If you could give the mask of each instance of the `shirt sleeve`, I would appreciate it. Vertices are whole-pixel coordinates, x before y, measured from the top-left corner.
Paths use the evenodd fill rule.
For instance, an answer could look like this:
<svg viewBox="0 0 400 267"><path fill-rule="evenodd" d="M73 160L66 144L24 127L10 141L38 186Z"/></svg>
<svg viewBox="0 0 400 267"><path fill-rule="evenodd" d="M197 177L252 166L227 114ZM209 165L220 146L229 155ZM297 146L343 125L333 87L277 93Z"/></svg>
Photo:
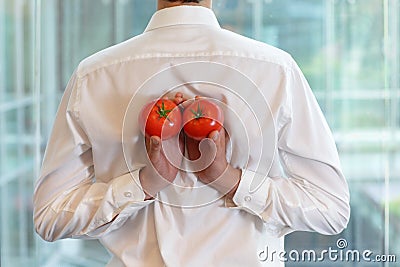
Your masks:
<svg viewBox="0 0 400 267"><path fill-rule="evenodd" d="M329 128L313 94L304 76L295 63L294 68L288 72L285 85L288 97L288 108L285 116L279 119L277 124L278 136L277 144L279 161L282 168L281 175L271 177L253 170L242 170L242 177L237 190L233 198L233 203L236 208L245 210L262 219L270 233L276 236L281 236L293 231L314 231L323 234L336 234L342 231L347 225L350 216L349 195L348 185L342 173L336 146ZM266 176L262 184L254 191L250 191L250 185L254 178L260 175Z"/></svg>
<svg viewBox="0 0 400 267"><path fill-rule="evenodd" d="M145 196L139 181L139 173L140 169L125 173L118 177L113 177L109 183L97 182L95 178L91 145L84 131L80 125L75 109L75 99L80 82L75 72L65 90L57 113L53 128L46 150L40 175L35 187L34 196L34 222L36 231L44 240L51 241L64 238L97 238L120 227L129 217L140 209L153 201L144 201Z"/></svg>

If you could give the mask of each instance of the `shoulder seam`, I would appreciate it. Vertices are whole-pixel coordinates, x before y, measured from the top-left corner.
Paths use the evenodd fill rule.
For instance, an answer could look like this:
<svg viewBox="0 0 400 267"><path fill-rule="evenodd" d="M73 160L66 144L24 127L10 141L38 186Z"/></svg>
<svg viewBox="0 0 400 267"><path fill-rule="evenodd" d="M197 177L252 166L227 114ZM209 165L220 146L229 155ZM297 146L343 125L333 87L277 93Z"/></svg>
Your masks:
<svg viewBox="0 0 400 267"><path fill-rule="evenodd" d="M293 69L292 58L289 54L291 60L286 62L289 64L284 64L276 61L270 60L267 57L263 56L262 57L228 51L216 51L214 52L209 52L187 53L177 53L173 54L169 53L147 53L139 55L126 57L121 59L108 62L102 64L86 70L83 69L82 64L83 60L78 66L77 76L80 80L87 75L107 67L114 65L131 61L140 60L144 60L158 58L185 58L183 57L192 58L209 57L218 56L235 57L239 58L256 60L269 63L278 65L287 70Z"/></svg>

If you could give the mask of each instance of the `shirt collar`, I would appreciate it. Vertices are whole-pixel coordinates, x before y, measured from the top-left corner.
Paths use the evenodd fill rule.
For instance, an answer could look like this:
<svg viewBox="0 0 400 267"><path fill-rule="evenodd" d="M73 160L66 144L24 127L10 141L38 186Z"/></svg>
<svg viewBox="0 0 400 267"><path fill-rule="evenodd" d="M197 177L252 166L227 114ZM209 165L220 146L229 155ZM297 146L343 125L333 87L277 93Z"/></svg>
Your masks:
<svg viewBox="0 0 400 267"><path fill-rule="evenodd" d="M211 9L205 7L199 6L188 6L183 5L179 6L161 9L154 13L150 21L145 30L145 32L153 30L158 28L171 26L178 25L205 25L217 27L221 27L220 26L217 19L214 13Z"/></svg>

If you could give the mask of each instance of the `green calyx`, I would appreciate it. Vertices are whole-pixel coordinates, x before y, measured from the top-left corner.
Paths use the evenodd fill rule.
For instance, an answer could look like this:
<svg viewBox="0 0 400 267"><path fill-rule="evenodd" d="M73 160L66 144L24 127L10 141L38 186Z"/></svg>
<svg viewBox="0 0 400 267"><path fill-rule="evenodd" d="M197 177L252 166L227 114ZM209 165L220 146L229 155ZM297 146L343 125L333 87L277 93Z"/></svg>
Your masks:
<svg viewBox="0 0 400 267"><path fill-rule="evenodd" d="M158 110L156 111L159 116L160 120L161 118L165 118L169 120L168 116L169 114L172 110L173 109L166 109L164 104L164 100L163 102L162 100L161 107L157 105Z"/></svg>
<svg viewBox="0 0 400 267"><path fill-rule="evenodd" d="M197 109L196 111L192 109L191 110L192 114L193 112L194 118L194 119L198 119L204 117L205 115L203 111L200 106L200 103L198 103Z"/></svg>

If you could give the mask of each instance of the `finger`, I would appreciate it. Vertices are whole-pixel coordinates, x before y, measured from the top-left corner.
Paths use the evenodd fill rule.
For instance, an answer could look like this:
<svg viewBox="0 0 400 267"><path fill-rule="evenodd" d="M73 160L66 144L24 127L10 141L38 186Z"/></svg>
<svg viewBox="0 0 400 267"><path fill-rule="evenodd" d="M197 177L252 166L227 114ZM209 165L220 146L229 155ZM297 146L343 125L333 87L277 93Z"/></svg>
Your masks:
<svg viewBox="0 0 400 267"><path fill-rule="evenodd" d="M179 147L182 155L184 154L185 146L185 135L183 129L179 134Z"/></svg>
<svg viewBox="0 0 400 267"><path fill-rule="evenodd" d="M145 137L145 145L147 153L149 153L150 147L150 139L146 134Z"/></svg>
<svg viewBox="0 0 400 267"><path fill-rule="evenodd" d="M177 92L175 95L175 96L174 100L173 100L176 105L179 105L185 101L186 101L186 97L185 99L183 95L181 92Z"/></svg>
<svg viewBox="0 0 400 267"><path fill-rule="evenodd" d="M187 166L189 171L194 173L205 170L207 168L212 164L216 157L216 146L212 140L208 138L205 138L201 140L196 140L186 136L186 143L187 153L188 157L183 159L185 162L185 166Z"/></svg>
<svg viewBox="0 0 400 267"><path fill-rule="evenodd" d="M216 130L212 131L208 136L208 138L212 139L217 145L217 142L219 142L219 132Z"/></svg>
<svg viewBox="0 0 400 267"><path fill-rule="evenodd" d="M219 131L219 136L220 146L225 149L226 145L226 134L225 129L223 126Z"/></svg>
<svg viewBox="0 0 400 267"><path fill-rule="evenodd" d="M178 105L183 102L183 98L179 97L175 97L174 100L173 100L176 105Z"/></svg>
<svg viewBox="0 0 400 267"><path fill-rule="evenodd" d="M185 140L188 156L190 160L195 160L199 158L200 156L199 145L200 141L193 139L187 136L186 135L186 140Z"/></svg>
<svg viewBox="0 0 400 267"><path fill-rule="evenodd" d="M183 100L179 105L183 110L187 108L194 100L195 99L191 99L183 98Z"/></svg>
<svg viewBox="0 0 400 267"><path fill-rule="evenodd" d="M208 136L208 138L210 138L216 144L217 148L224 148L225 134L224 129L223 131L223 127L220 131L216 130L212 131Z"/></svg>
<svg viewBox="0 0 400 267"><path fill-rule="evenodd" d="M154 162L158 160L160 156L161 150L161 139L157 136L152 136L150 139L149 157L152 162Z"/></svg>
<svg viewBox="0 0 400 267"><path fill-rule="evenodd" d="M222 154L223 152L224 154L226 150L225 137L225 133L224 128L222 128L218 131L216 130L211 132L208 136L208 138L212 140L215 144L217 149L217 153Z"/></svg>
<svg viewBox="0 0 400 267"><path fill-rule="evenodd" d="M161 154L163 158L163 161L174 167L179 169L181 166L182 160L184 156L184 134L182 130L179 135L176 135L172 137L162 141L161 146Z"/></svg>

